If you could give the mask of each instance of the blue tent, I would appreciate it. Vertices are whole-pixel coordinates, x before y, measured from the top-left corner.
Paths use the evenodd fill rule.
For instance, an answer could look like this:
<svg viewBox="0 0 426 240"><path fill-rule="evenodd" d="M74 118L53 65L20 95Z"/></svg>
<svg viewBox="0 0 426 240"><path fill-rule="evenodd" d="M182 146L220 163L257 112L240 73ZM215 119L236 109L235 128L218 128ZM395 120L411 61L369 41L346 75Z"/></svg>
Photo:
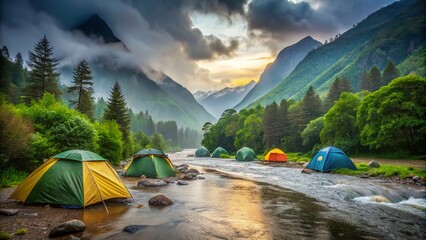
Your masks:
<svg viewBox="0 0 426 240"><path fill-rule="evenodd" d="M344 168L352 169L353 170L357 170L356 166L355 166L351 160L343 151L338 148L334 147L327 147L318 151L316 155L312 159L309 163L307 167L309 169L315 170L323 172L331 171L335 169Z"/></svg>

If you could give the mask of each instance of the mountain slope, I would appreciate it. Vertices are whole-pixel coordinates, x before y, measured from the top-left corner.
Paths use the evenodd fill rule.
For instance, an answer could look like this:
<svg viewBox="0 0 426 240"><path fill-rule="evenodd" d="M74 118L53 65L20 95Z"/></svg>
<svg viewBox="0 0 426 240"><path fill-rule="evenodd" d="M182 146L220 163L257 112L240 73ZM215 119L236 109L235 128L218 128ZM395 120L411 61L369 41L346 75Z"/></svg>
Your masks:
<svg viewBox="0 0 426 240"><path fill-rule="evenodd" d="M261 75L257 84L244 98L240 103L235 106L235 109L239 110L245 107L258 99L270 91L274 88L285 78L291 73L300 61L312 50L322 44L318 41L309 36L292 45L287 47L280 51L273 63L269 64L265 69Z"/></svg>
<svg viewBox="0 0 426 240"><path fill-rule="evenodd" d="M100 56L95 60L90 61L89 64L93 76L94 86L96 94L104 97L108 96L111 89L115 81L119 82L128 105L135 112L144 111L148 110L152 117L158 120L175 120L179 126L200 129L203 124L208 121L212 123L216 119L204 109L194 98L188 90L165 75L151 70L149 76L138 68L133 66L121 66L125 63L119 63L120 59L114 56L109 56L106 52L104 56ZM124 51L129 51L121 40L115 36L105 21L102 20L97 14L88 19L72 30L78 31L95 40L101 39L100 44L113 47L120 45ZM64 67L60 69L61 73L61 79L68 79L67 82L71 82L73 69L70 67ZM151 73L161 76L162 80L154 81L150 78Z"/></svg>
<svg viewBox="0 0 426 240"><path fill-rule="evenodd" d="M199 101L206 109L210 113L215 117L219 119L224 111L224 110L232 108L236 102L240 102L247 94L251 90L255 87L256 83L255 81L252 81L247 84L243 86L239 86L234 88L225 88L219 91L213 93L203 99Z"/></svg>
<svg viewBox="0 0 426 240"><path fill-rule="evenodd" d="M274 101L278 102L284 98L288 99L293 98L298 99L302 98L309 86L313 86L315 90L321 94L325 94L336 77L340 76L344 76L349 79L354 90L358 90L358 83L360 75L365 70L369 70L374 64L382 70L389 60L394 62L396 65L400 63L405 59L425 41L424 33L425 29L424 3L420 0L404 0L392 4L372 14L356 26L343 34L331 43L324 45L308 54L303 61L298 64L294 71L269 93L251 105L252 107L258 104L267 105Z"/></svg>

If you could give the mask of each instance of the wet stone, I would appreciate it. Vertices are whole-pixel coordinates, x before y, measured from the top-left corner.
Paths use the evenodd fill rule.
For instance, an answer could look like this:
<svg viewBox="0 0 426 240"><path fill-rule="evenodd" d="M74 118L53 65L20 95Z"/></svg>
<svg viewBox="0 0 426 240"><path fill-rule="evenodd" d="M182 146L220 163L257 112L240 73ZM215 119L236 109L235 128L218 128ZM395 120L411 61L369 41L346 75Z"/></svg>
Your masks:
<svg viewBox="0 0 426 240"><path fill-rule="evenodd" d="M380 164L378 162L374 161L370 161L368 165L370 168L376 168L380 167Z"/></svg>
<svg viewBox="0 0 426 240"><path fill-rule="evenodd" d="M153 197L149 200L149 205L158 206L168 206L174 204L173 201L168 198L164 195L157 195Z"/></svg>
<svg viewBox="0 0 426 240"><path fill-rule="evenodd" d="M183 179L187 180L191 180L195 178L197 175L193 173L186 173L183 177Z"/></svg>
<svg viewBox="0 0 426 240"><path fill-rule="evenodd" d="M412 178L414 182L415 180L416 182L420 180L420 177L418 176L415 176Z"/></svg>
<svg viewBox="0 0 426 240"><path fill-rule="evenodd" d="M6 216L10 216L18 214L19 210L20 209L0 209L0 214Z"/></svg>
<svg viewBox="0 0 426 240"><path fill-rule="evenodd" d="M185 172L186 174L191 173L195 174L196 175L200 175L200 172L196 169L190 168L192 169L190 169Z"/></svg>
<svg viewBox="0 0 426 240"><path fill-rule="evenodd" d="M57 237L73 233L84 231L85 227L85 225L82 221L74 219L64 223L52 229L49 234L49 238Z"/></svg>
<svg viewBox="0 0 426 240"><path fill-rule="evenodd" d="M123 232L133 233L141 229L146 227L148 225L130 225L126 226L123 230Z"/></svg>
<svg viewBox="0 0 426 240"><path fill-rule="evenodd" d="M177 183L179 185L188 185L188 182L187 182L183 180L178 180Z"/></svg>
<svg viewBox="0 0 426 240"><path fill-rule="evenodd" d="M202 180L206 178L202 176L198 176L197 179L201 179Z"/></svg>
<svg viewBox="0 0 426 240"><path fill-rule="evenodd" d="M138 187L156 187L168 185L167 184L165 181L156 179L145 179L138 181L137 186Z"/></svg>

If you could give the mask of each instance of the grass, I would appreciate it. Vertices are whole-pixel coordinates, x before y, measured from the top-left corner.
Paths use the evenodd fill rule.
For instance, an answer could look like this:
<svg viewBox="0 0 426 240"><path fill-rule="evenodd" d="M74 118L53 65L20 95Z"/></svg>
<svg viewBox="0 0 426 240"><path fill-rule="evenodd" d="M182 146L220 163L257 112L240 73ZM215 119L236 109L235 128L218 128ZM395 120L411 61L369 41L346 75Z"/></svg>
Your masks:
<svg viewBox="0 0 426 240"><path fill-rule="evenodd" d="M405 160L426 160L426 156L424 155L410 155L409 153L405 152L393 152L391 153L373 153L375 154L369 153L361 153L353 155L350 157L357 158L367 158L372 157L380 159L386 159Z"/></svg>
<svg viewBox="0 0 426 240"><path fill-rule="evenodd" d="M403 179L413 175L421 177L426 177L426 170L417 169L412 167L398 166L397 165L383 164L378 168L372 168L368 167L365 163L357 163L356 166L358 170L343 169L339 169L332 171L339 174L350 175L361 175L366 174L371 176L388 177L397 176Z"/></svg>
<svg viewBox="0 0 426 240"><path fill-rule="evenodd" d="M28 229L26 228L20 228L16 230L15 233L17 235L25 235L28 231Z"/></svg>
<svg viewBox="0 0 426 240"><path fill-rule="evenodd" d="M223 153L221 155L220 153L220 158L235 158L235 156L230 155Z"/></svg>
<svg viewBox="0 0 426 240"><path fill-rule="evenodd" d="M7 240L11 239L11 237L9 233L5 231L0 231L0 240Z"/></svg>
<svg viewBox="0 0 426 240"><path fill-rule="evenodd" d="M303 153L287 152L286 153L288 161L295 162L308 162L312 159L311 158L308 154Z"/></svg>
<svg viewBox="0 0 426 240"><path fill-rule="evenodd" d="M27 173L22 171L17 170L11 167L7 167L9 168L1 169L0 172L0 187L8 187L19 184L20 183L27 177Z"/></svg>

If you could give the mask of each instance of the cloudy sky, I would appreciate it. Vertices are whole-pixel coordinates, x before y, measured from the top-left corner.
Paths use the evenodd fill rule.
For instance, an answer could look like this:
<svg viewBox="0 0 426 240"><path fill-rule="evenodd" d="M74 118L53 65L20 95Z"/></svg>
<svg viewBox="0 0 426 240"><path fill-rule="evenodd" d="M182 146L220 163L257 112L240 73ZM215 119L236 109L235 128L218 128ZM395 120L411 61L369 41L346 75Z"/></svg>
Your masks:
<svg viewBox="0 0 426 240"><path fill-rule="evenodd" d="M20 51L26 60L29 50L33 50L35 44L45 33L54 48L54 54L60 61L61 66L74 66L82 59L90 60L106 54L118 59L117 64L132 65L143 70L149 67L165 73L191 91L220 89L226 86L234 86L246 83L251 80L257 81L266 64L273 61L277 53L283 48L309 35L321 42L343 32L376 10L393 2L394 0L218 0L95 0L39 0L35 1L23 0L1 0L0 28L0 44L8 47L11 57ZM117 47L109 46L71 30L95 14L105 20L116 36L126 45L130 52L124 51Z"/></svg>

